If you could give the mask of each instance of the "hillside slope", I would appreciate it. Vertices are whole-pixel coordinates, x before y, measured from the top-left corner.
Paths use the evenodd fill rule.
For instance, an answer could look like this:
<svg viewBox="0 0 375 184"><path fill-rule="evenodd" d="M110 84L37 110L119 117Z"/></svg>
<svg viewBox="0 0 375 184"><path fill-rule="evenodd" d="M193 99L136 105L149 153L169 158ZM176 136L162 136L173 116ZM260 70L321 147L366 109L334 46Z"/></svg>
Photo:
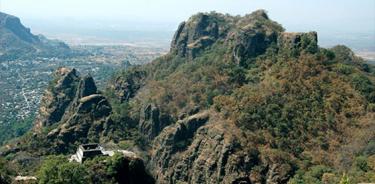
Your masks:
<svg viewBox="0 0 375 184"><path fill-rule="evenodd" d="M75 145L93 141L133 151L143 158L147 169L158 183L338 183L342 180L349 180L353 183L375 181L375 67L366 64L347 47L339 46L329 49L319 48L317 32L289 33L279 24L269 19L265 11L259 10L243 17L211 13L198 13L180 25L172 41L170 53L157 59L149 64L135 67L116 73L103 93L97 91L90 77L79 77L74 70L66 69L56 73L56 78L45 93L34 130L23 137L10 143L3 152L14 164L38 163L34 158L42 158L47 155L73 153Z"/></svg>
<svg viewBox="0 0 375 184"><path fill-rule="evenodd" d="M366 64L345 46L337 46L331 49L326 49L318 47L318 37L316 32L304 33L288 33L278 24L269 19L266 13L260 10L243 17L235 17L214 13L195 15L180 25L172 41L170 53L145 66L136 67L115 77L110 88L115 99L131 107L129 111L121 113L139 123L138 131L147 136L145 149L149 151L150 160L147 164L159 183L203 183L207 181L211 183L300 183L338 182L342 177L342 173L349 173L349 178L354 182L374 180L374 133L375 123L374 108L375 98L374 67ZM143 111L138 112L151 104L157 113L150 112L145 122Z"/></svg>
<svg viewBox="0 0 375 184"><path fill-rule="evenodd" d="M20 58L25 58L35 56L56 56L66 54L68 54L69 50L70 50L68 46L62 42L57 41L53 40L49 40L41 35L33 35L30 31L30 29L25 27L17 17L0 12L0 61L9 60Z"/></svg>

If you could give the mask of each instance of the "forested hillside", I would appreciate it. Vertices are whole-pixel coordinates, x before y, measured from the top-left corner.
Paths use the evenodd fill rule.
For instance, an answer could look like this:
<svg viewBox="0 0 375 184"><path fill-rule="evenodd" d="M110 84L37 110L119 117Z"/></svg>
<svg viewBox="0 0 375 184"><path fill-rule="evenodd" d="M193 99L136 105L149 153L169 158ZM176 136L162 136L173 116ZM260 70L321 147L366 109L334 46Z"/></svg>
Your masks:
<svg viewBox="0 0 375 184"><path fill-rule="evenodd" d="M259 10L245 16L231 16L213 12L196 14L179 26L172 41L170 52L149 64L132 67L114 74L105 91L98 91L91 76L81 76L73 69L61 68L54 73L55 78L46 90L34 128L24 136L10 142L3 150L2 155L23 173L36 174L48 183L45 171L53 161L59 162L59 158L50 156L59 154L68 155L74 153L76 146L83 143L98 142L106 146L130 150L137 154L144 161L136 167L126 164L105 174L102 167L113 167L113 160L104 162L99 159L94 159L86 164L68 166L93 173L97 167L106 182L137 183L137 180L127 181L114 176L118 173L140 173L153 178L146 182L167 183L311 183L354 183L375 181L375 67L367 64L347 47L341 45L330 48L321 48L318 44L318 32L300 33L285 32L283 27L269 18L265 11ZM89 174L87 179L81 182L95 183L99 179ZM63 173L66 169L56 167L57 173ZM7 176L12 176L10 171L1 171Z"/></svg>

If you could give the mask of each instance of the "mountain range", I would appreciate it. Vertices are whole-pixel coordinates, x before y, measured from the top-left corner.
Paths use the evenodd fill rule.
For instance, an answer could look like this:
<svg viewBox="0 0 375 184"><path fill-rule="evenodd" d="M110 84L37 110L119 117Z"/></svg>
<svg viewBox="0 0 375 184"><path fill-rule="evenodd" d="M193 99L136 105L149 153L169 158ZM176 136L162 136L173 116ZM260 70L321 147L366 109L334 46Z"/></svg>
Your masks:
<svg viewBox="0 0 375 184"><path fill-rule="evenodd" d="M346 46L340 45L327 49L318 46L318 32L296 33L287 31L278 23L270 19L263 9L244 16L234 16L217 13L198 13L180 24L172 40L170 52L148 64L136 66L115 73L104 91L98 90L91 75L81 76L77 70L63 67L53 73L54 80L50 82L41 101L39 113L35 120L33 129L21 137L10 141L1 149L2 163L6 169L0 169L2 181L7 182L18 173L25 175L36 175L40 183L215 183L240 184L313 183L354 183L375 181L375 67L366 63ZM105 147L115 149L125 149L136 154L137 158L124 157L96 158L81 164L68 162L67 158L76 151L77 146L87 143L99 143ZM33 43L36 39L27 30L11 34L21 38L26 37L22 42Z"/></svg>
<svg viewBox="0 0 375 184"><path fill-rule="evenodd" d="M60 41L54 40L49 40L41 35L35 35L31 33L29 28L27 28L21 23L20 19L14 16L0 12L0 61L16 59L21 58L29 58L37 56L42 56L46 57L51 56L57 56L66 54L70 51L69 46Z"/></svg>

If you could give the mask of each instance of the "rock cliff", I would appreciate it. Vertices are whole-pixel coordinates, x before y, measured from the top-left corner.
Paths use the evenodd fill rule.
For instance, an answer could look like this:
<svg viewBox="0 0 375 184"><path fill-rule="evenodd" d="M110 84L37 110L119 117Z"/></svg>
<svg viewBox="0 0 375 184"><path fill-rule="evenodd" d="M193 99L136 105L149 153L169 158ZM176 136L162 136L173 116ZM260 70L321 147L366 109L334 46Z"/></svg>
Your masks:
<svg viewBox="0 0 375 184"><path fill-rule="evenodd" d="M181 23L178 28L174 36L173 40L171 44L171 52L175 52L179 56L191 58L195 58L200 51L208 47L214 43L223 33L220 31L223 31L218 22L220 17L216 16L212 16L205 14L201 13L192 17L186 22Z"/></svg>
<svg viewBox="0 0 375 184"><path fill-rule="evenodd" d="M224 15L216 13L200 13L191 17L188 21L180 24L175 34L171 44L171 52L183 57L193 59L216 42L221 41L226 41L232 50L233 56L238 63L243 62L248 58L252 58L264 53L267 48L273 43L277 42L278 33L282 32L283 28L278 24L270 20L264 10L259 10L243 17L233 17L228 15Z"/></svg>
<svg viewBox="0 0 375 184"><path fill-rule="evenodd" d="M31 33L29 28L24 27L21 23L20 19L17 17L0 12L0 28L8 30L10 32L11 32L21 40L26 42L29 43L36 43L40 42L39 38Z"/></svg>
<svg viewBox="0 0 375 184"><path fill-rule="evenodd" d="M189 59L193 59L199 56L204 50L208 49L214 44L220 42L225 42L233 57L236 63L243 65L258 56L265 53L268 48L274 45L282 51L288 51L292 55L296 56L303 51L315 54L318 50L317 37L317 32L301 33L294 33L284 32L284 28L279 24L270 19L264 10L259 10L242 17L233 17L228 15L224 15L216 13L200 13L191 17L189 20L180 24L173 38L171 45L171 53L174 53L181 57L185 57Z"/></svg>
<svg viewBox="0 0 375 184"><path fill-rule="evenodd" d="M97 89L93 78L89 76L80 77L80 76L75 69L61 68L55 72L55 79L46 91L44 96L43 96L39 114L35 122L35 131L40 134L45 130L49 130L52 126L53 129L48 132L47 137L49 141L57 143L59 151L64 151L67 146L77 142L80 143L84 143L89 141L100 142L101 138L107 137L107 133L110 131L112 122L109 116L111 112L111 106L107 100Z"/></svg>
<svg viewBox="0 0 375 184"><path fill-rule="evenodd" d="M223 121L216 113L205 111L190 116L178 121L176 124L166 127L154 140L149 168L158 183L225 183L229 184L236 183L250 184L253 183L266 183L270 184L285 183L289 178L293 172L293 163L288 160L281 160L272 156L272 150L267 150L260 153L257 147L248 141L250 138L244 131ZM291 158L289 155L284 158Z"/></svg>
<svg viewBox="0 0 375 184"><path fill-rule="evenodd" d="M161 113L159 108L154 104L150 104L146 106L145 106L142 112L141 112L139 124L139 131L149 140L153 140L164 128L170 124L171 120L171 119L168 115L162 114Z"/></svg>
<svg viewBox="0 0 375 184"><path fill-rule="evenodd" d="M54 80L50 83L48 88L46 89L42 98L40 108L34 124L35 124L34 131L41 132L43 128L53 125L59 122L62 118L67 109L74 99L80 81L80 77L75 69L61 68L54 72L53 76Z"/></svg>
<svg viewBox="0 0 375 184"><path fill-rule="evenodd" d="M128 101L129 99L134 97L139 89L145 85L146 72L141 70L135 70L129 71L123 75L119 75L119 76L115 78L109 86L109 90L113 91L114 94L119 101L122 102Z"/></svg>

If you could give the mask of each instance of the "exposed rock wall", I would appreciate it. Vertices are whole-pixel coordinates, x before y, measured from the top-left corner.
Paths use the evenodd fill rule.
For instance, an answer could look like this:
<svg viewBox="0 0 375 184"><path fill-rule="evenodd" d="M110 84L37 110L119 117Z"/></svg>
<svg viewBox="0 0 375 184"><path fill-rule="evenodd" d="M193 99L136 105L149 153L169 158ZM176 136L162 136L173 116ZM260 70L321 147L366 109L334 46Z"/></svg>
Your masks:
<svg viewBox="0 0 375 184"><path fill-rule="evenodd" d="M150 141L152 141L163 129L164 128L170 124L171 120L171 119L168 115L162 114L161 113L159 108L154 104L150 104L146 106L145 106L141 113L141 115L139 125L139 131Z"/></svg>
<svg viewBox="0 0 375 184"><path fill-rule="evenodd" d="M47 136L50 141L56 143L58 151L64 152L68 147L66 146L76 142L84 143L89 141L100 142L101 138L107 137L107 133L111 130L112 121L109 117L112 109L106 98L98 91L94 81L91 76L80 77L75 69L61 68L55 72L55 80L45 93L41 105L39 115L35 122L35 126L34 130L38 133L43 132L43 129L48 129L56 124L56 128L50 131Z"/></svg>
<svg viewBox="0 0 375 184"><path fill-rule="evenodd" d="M74 99L75 95L80 79L79 75L75 69L60 68L53 74L54 80L50 84L48 88L46 89L42 98L40 108L34 124L34 131L41 132L44 127L50 126L55 124L59 122L62 118L67 109Z"/></svg>
<svg viewBox="0 0 375 184"><path fill-rule="evenodd" d="M175 52L178 55L182 57L187 57L192 59L196 57L199 52L213 44L218 38L220 33L219 32L219 24L215 18L219 18L217 17L210 16L206 14L200 13L190 18L188 22L184 22L179 25L178 29L175 34L171 46L171 52Z"/></svg>
<svg viewBox="0 0 375 184"><path fill-rule="evenodd" d="M218 41L224 41L228 42L229 49L232 50L232 55L237 63L245 62L248 58L252 58L264 53L271 44L277 42L278 33L283 31L283 28L275 22L271 21L262 9L244 17L233 17L215 13L206 14L202 13L196 15L192 17L186 22L180 24L175 34L171 44L171 53L175 53L181 57L185 57L189 59L193 59L200 55L205 50Z"/></svg>
<svg viewBox="0 0 375 184"><path fill-rule="evenodd" d="M45 37L41 35L35 35L31 33L30 29L25 27L21 22L19 18L11 15L0 12L0 61L12 61L16 59L26 59L34 58L39 56L44 57L56 57L65 56L72 54L69 46L62 42L55 40L50 40Z"/></svg>
<svg viewBox="0 0 375 184"><path fill-rule="evenodd" d="M158 137L154 141L150 164L150 170L153 171L157 183L247 183L251 182L249 176L251 168L256 160L257 155L252 155L247 153L242 149L241 142L225 125L217 122L211 121L209 112L201 112L179 121L175 124L164 129Z"/></svg>
<svg viewBox="0 0 375 184"><path fill-rule="evenodd" d="M146 72L144 71L139 71L135 69L131 71L127 71L127 73L123 75L119 75L110 85L108 89L113 91L115 96L117 97L120 102L124 102L135 96L138 90L145 85Z"/></svg>
<svg viewBox="0 0 375 184"><path fill-rule="evenodd" d="M3 27L14 33L17 37L24 41L28 43L37 43L40 41L36 35L31 34L30 29L23 26L21 23L20 19L14 16L3 13L0 12L0 28Z"/></svg>

